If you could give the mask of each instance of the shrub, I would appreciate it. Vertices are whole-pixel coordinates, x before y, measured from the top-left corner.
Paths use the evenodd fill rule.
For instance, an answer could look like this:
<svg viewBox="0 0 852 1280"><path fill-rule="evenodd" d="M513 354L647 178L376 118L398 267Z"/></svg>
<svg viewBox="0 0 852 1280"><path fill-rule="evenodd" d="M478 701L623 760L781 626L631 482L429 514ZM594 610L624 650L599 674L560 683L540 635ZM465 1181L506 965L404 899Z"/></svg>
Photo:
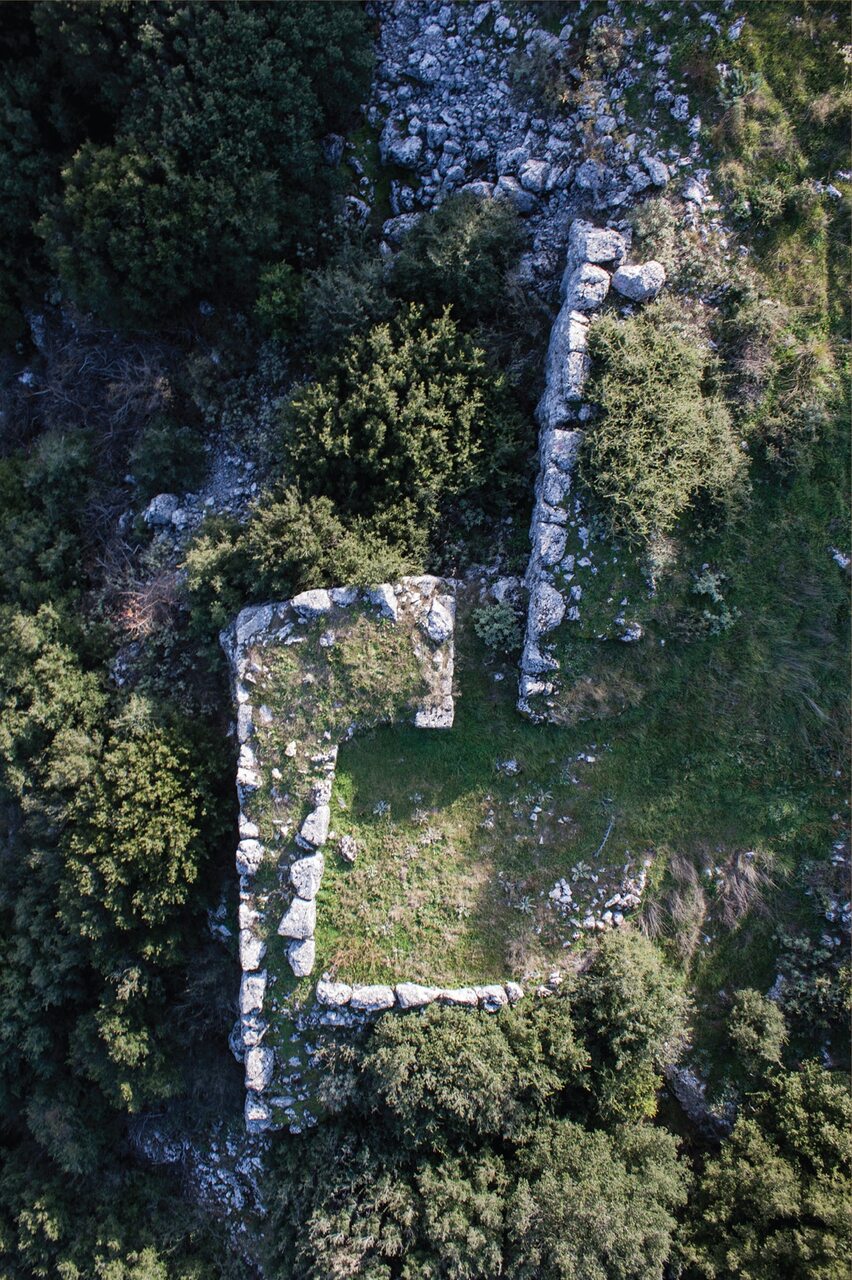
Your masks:
<svg viewBox="0 0 852 1280"><path fill-rule="evenodd" d="M158 492L185 492L193 488L203 477L204 456L198 434L188 425L179 423L168 414L157 414L146 424L136 442L130 456L130 467L137 486L137 494L140 502L146 502Z"/></svg>
<svg viewBox="0 0 852 1280"><path fill-rule="evenodd" d="M503 378L489 368L483 352L460 333L448 310L430 323L413 304L400 317L351 340L323 380L297 391L283 414L284 444L292 472L307 495L330 497L344 514L367 519L374 530L405 548L422 548L424 538L435 528L449 501L481 488L488 479L493 485L512 456L520 433L518 415L509 401Z"/></svg>
<svg viewBox="0 0 852 1280"><path fill-rule="evenodd" d="M609 520L618 533L644 539L669 533L700 499L717 510L728 510L743 500L745 490L745 462L734 435L728 410L720 396L706 389L711 357L692 335L685 334L667 309L658 304L624 321L604 315L593 324L590 336L592 371L588 394L601 413L587 433L581 458L581 474L593 493L605 503Z"/></svg>
<svg viewBox="0 0 852 1280"><path fill-rule="evenodd" d="M782 1050L787 1037L785 1020L778 1006L754 989L747 988L736 993L729 1021L729 1036L743 1064L750 1073L761 1076L767 1068L780 1064Z"/></svg>
<svg viewBox="0 0 852 1280"><path fill-rule="evenodd" d="M522 629L517 615L510 605L503 602L477 609L473 614L473 624L475 632L487 647L501 653L513 653L519 648L522 640Z"/></svg>
<svg viewBox="0 0 852 1280"><path fill-rule="evenodd" d="M462 325L472 325L498 320L506 285L506 274L519 254L522 238L518 217L511 204L479 199L471 194L463 194L442 203L435 211L421 217L406 237L393 263L392 282L394 289L404 298L424 306L428 313L438 315L447 305L452 305L454 315Z"/></svg>
<svg viewBox="0 0 852 1280"><path fill-rule="evenodd" d="M338 352L349 338L389 319L394 309L394 302L388 291L385 264L366 239L357 238L346 241L324 266L307 273L304 283L301 337L309 356L321 358Z"/></svg>

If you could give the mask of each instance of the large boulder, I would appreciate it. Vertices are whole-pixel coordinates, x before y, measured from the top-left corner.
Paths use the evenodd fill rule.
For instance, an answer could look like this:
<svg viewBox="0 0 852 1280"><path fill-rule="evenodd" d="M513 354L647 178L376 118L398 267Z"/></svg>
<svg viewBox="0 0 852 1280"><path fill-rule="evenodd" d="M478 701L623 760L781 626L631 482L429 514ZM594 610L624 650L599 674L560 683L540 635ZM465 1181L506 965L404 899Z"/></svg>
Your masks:
<svg viewBox="0 0 852 1280"><path fill-rule="evenodd" d="M378 1012L393 1007L395 1003L395 996L392 988L384 985L353 985L350 1001L350 1008L365 1012Z"/></svg>
<svg viewBox="0 0 852 1280"><path fill-rule="evenodd" d="M400 1008L407 1009L424 1007L437 999L440 994L440 988L430 987L414 983L398 983L395 988L396 996Z"/></svg>
<svg viewBox="0 0 852 1280"><path fill-rule="evenodd" d="M341 982L336 982L324 977L317 983L316 992L318 1003L328 1007L339 1008L348 1004L352 996L352 987L348 984Z"/></svg>
<svg viewBox="0 0 852 1280"><path fill-rule="evenodd" d="M442 644L452 636L454 627L454 603L450 597L442 597L434 600L423 622L424 631L435 644Z"/></svg>
<svg viewBox="0 0 852 1280"><path fill-rule="evenodd" d="M627 246L624 237L614 229L597 227L581 219L576 219L572 224L569 232L568 251L569 263L588 262L596 264L611 262L621 263L625 255Z"/></svg>
<svg viewBox="0 0 852 1280"><path fill-rule="evenodd" d="M244 1062L245 1068L245 1083L246 1089L255 1092L261 1092L267 1087L272 1078L274 1063L274 1053L271 1048L257 1046L250 1048L246 1051Z"/></svg>
<svg viewBox="0 0 852 1280"><path fill-rule="evenodd" d="M321 589L314 589L300 593L292 598L291 603L294 609L304 618L314 618L328 612L333 605L328 591Z"/></svg>
<svg viewBox="0 0 852 1280"><path fill-rule="evenodd" d="M566 604L559 592L546 582L538 582L531 595L529 620L531 625L531 630L537 635L553 630L562 622L566 609Z"/></svg>
<svg viewBox="0 0 852 1280"><path fill-rule="evenodd" d="M299 834L303 842L318 848L322 847L327 841L330 822L330 808L328 804L320 804L308 815L303 823Z"/></svg>
<svg viewBox="0 0 852 1280"><path fill-rule="evenodd" d="M267 974L265 969L258 973L244 973L241 982L239 1000L239 1009L242 1016L258 1012L262 1009L267 982Z"/></svg>
<svg viewBox="0 0 852 1280"><path fill-rule="evenodd" d="M304 977L309 976L314 967L316 955L315 943L312 937L291 943L287 952L287 958L295 977Z"/></svg>
<svg viewBox="0 0 852 1280"><path fill-rule="evenodd" d="M290 870L290 881L297 895L301 898L307 900L315 898L320 887L325 863L323 853L317 853L310 856L299 859L292 864Z"/></svg>
<svg viewBox="0 0 852 1280"><path fill-rule="evenodd" d="M305 940L314 936L316 924L316 903L314 899L309 901L296 897L283 917L277 931L280 936L298 940Z"/></svg>
<svg viewBox="0 0 852 1280"><path fill-rule="evenodd" d="M602 268L589 262L584 262L570 270L566 270L562 283L562 291L566 306L581 312L591 311L599 307L606 297L610 284L609 274Z"/></svg>
<svg viewBox="0 0 852 1280"><path fill-rule="evenodd" d="M586 353L588 329L588 321L581 311L573 310L567 303L561 310L551 331L545 369L545 389L537 409L538 422L546 429L555 428L574 417L589 373L589 361Z"/></svg>
<svg viewBox="0 0 852 1280"><path fill-rule="evenodd" d="M142 517L145 524L152 528L162 528L172 525L175 512L180 508L180 500L175 494L163 493L152 498L145 510Z"/></svg>
<svg viewBox="0 0 852 1280"><path fill-rule="evenodd" d="M623 266L616 271L612 278L612 287L623 296L634 302L643 303L655 299L665 283L666 277L665 269L659 261L651 260L641 264Z"/></svg>

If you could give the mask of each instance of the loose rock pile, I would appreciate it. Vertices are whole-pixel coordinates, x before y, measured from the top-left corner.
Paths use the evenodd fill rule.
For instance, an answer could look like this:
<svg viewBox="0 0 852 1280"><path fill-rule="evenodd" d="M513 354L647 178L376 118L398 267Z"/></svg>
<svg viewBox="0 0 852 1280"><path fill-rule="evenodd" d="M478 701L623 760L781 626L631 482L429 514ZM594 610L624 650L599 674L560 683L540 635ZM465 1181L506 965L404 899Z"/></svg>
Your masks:
<svg viewBox="0 0 852 1280"><path fill-rule="evenodd" d="M620 232L612 228L600 228L578 219L570 225L566 266L561 285L562 305L553 327L546 361L545 388L537 410L540 427L539 470L530 534L533 549L525 578L530 597L519 687L519 710L534 719L548 719L548 697L554 693L559 661L555 653L554 635L564 622L578 623L581 619L581 599L591 579L618 562L615 549L589 527L580 497L574 491L574 470L590 409L581 400L590 369L587 347L590 314L601 306L611 287L632 301L655 298L665 283L665 271L657 261L631 266L623 265L629 247ZM619 595L608 626L596 632L596 638L632 641L642 637L641 625L629 616L630 598Z"/></svg>
<svg viewBox="0 0 852 1280"><path fill-rule="evenodd" d="M577 38L578 15L568 6L559 35L541 28L534 5L524 12L495 0L475 5L391 0L371 5L380 24L375 82L367 112L368 121L380 134L380 160L393 171L390 194L393 217L383 227L388 245L397 245L418 214L460 190L511 202L530 224L531 248L522 263L524 278L534 287L549 288L562 249L565 222L578 211L596 209L619 215L638 197L661 190L681 172L690 180L700 158L696 141L701 120L690 115L689 101L670 77L670 50L647 30L638 36L625 24L616 2L592 26L613 30L623 53L600 80L589 80ZM652 109L664 124L671 119L688 124L686 148L662 147L652 123L637 127L628 116L624 96L635 84L649 81L656 91ZM559 61L577 101L551 114L531 91L535 65L549 58ZM375 196L373 184L356 154L347 156L359 179L359 197L350 197L352 215L365 220Z"/></svg>

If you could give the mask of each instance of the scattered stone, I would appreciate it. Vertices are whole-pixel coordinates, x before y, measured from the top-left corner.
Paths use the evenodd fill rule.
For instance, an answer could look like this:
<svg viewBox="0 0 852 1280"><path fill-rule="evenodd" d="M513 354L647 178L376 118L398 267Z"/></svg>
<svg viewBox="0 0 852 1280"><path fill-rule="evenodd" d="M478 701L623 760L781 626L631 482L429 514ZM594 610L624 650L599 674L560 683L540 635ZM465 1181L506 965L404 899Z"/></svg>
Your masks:
<svg viewBox="0 0 852 1280"><path fill-rule="evenodd" d="M358 846L354 837L348 834L342 836L338 844L338 850L342 858L349 863L354 863L358 853Z"/></svg>
<svg viewBox="0 0 852 1280"><path fill-rule="evenodd" d="M643 264L623 266L616 271L612 278L612 287L623 296L637 303L643 303L655 299L665 283L666 275L664 267L657 261L651 260Z"/></svg>

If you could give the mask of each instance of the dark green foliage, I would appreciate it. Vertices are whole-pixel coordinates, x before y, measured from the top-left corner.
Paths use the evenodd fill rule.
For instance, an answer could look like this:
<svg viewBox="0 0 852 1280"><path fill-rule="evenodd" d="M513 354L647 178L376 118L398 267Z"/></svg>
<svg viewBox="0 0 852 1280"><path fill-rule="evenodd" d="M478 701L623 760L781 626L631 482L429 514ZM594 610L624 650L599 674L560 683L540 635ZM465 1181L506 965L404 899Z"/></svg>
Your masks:
<svg viewBox="0 0 852 1280"><path fill-rule="evenodd" d="M350 341L321 382L305 386L292 398L284 417L284 445L290 464L308 495L331 497L343 513L368 518L378 531L411 550L422 548L447 502L481 488L487 480L498 485L516 455L520 424L503 379L489 368L484 353L461 333L448 311L429 323L414 305L396 319Z"/></svg>
<svg viewBox="0 0 852 1280"><path fill-rule="evenodd" d="M464 326L476 326L501 321L500 309L505 297L507 272L517 259L522 243L522 235L517 214L510 204L478 199L471 195L462 195L446 201L430 214L421 218L407 235L393 262L391 282L400 296L425 307L429 315L438 316L447 305L452 305L454 318Z"/></svg>
<svg viewBox="0 0 852 1280"><path fill-rule="evenodd" d="M476 633L487 647L501 653L511 653L520 648L522 637L522 628L516 612L509 604L497 604L480 607L473 614L473 625Z"/></svg>
<svg viewBox="0 0 852 1280"><path fill-rule="evenodd" d="M662 960L658 950L642 936L619 932L606 934L595 963L579 989L576 1012L591 1051L593 1071L592 1102L603 1118L612 1120L637 1118L655 1112L658 1065L671 1056L683 1031L686 1007L682 981Z"/></svg>
<svg viewBox="0 0 852 1280"><path fill-rule="evenodd" d="M720 396L704 390L711 362L708 352L665 305L659 303L624 321L602 316L591 328L590 343L592 370L588 395L601 414L587 433L582 459L582 476L592 491L606 506L607 517L618 532L643 538L668 534L699 498L719 509L735 508L744 498L744 459L733 432L729 412Z"/></svg>
<svg viewBox="0 0 852 1280"><path fill-rule="evenodd" d="M306 351L317 360L338 352L350 337L365 332L374 325L389 320L395 306L387 287L387 267L371 242L364 238L347 238L325 266L306 273L303 294L302 334Z"/></svg>
<svg viewBox="0 0 852 1280"><path fill-rule="evenodd" d="M170 414L158 414L148 421L136 441L130 456L130 465L140 502L146 503L156 494L164 492L182 493L192 489L202 476L204 457L198 433L189 426L178 422Z"/></svg>
<svg viewBox="0 0 852 1280"><path fill-rule="evenodd" d="M322 164L320 138L346 122L367 86L371 57L364 15L358 5L222 4L203 6L177 2L154 5L37 3L26 17L21 14L0 51L0 127L10 140L0 170L3 209L2 294L11 298L27 291L45 270L23 274L21 262L33 256L36 223L49 261L76 302L104 315L147 326L173 315L194 298L219 294L251 302L262 266L310 249L333 192L332 171Z"/></svg>
<svg viewBox="0 0 852 1280"><path fill-rule="evenodd" d="M358 518L343 520L328 497L303 498L294 487L284 487L261 498L244 530L223 519L208 519L189 548L186 558L187 581L196 618L204 630L219 630L251 599L284 598L310 587L345 583L368 584L396 579L418 567L418 561L373 530L367 522Z"/></svg>
<svg viewBox="0 0 852 1280"><path fill-rule="evenodd" d="M337 1114L304 1142L280 1144L274 1155L273 1229L269 1236L270 1275L295 1280L345 1275L484 1280L500 1275L557 1280L661 1277L675 1223L671 1212L685 1200L684 1175L673 1138L632 1118L599 1126L593 1096L600 1080L576 1004L586 978L547 1001L526 1000L492 1018L433 1005L423 1013L382 1019L371 1032L362 1060L350 1049L327 1056L324 1095ZM647 981L649 944L629 934L621 944L622 969L606 955L596 959L597 991L624 1006L617 989L629 969L657 1027L672 1025L671 999L663 984ZM623 1062L623 1085L629 1095L633 1074L644 1080L654 1049L654 1032Z"/></svg>
<svg viewBox="0 0 852 1280"><path fill-rule="evenodd" d="M780 1064L782 1051L787 1038L787 1032L784 1017L777 1005L752 988L747 988L736 993L729 1020L729 1034L737 1053L745 1068L758 1078L769 1068Z"/></svg>
<svg viewBox="0 0 852 1280"><path fill-rule="evenodd" d="M776 1075L769 1090L750 1099L718 1157L708 1162L697 1191L684 1246L684 1264L677 1274L696 1280L725 1280L736 1275L753 1280L775 1280L779 1275L792 1280L845 1280L852 1263L849 1210L852 1187L852 1108L847 1081L810 1062L797 1072Z"/></svg>
<svg viewBox="0 0 852 1280"><path fill-rule="evenodd" d="M670 1134L656 1128L624 1128L613 1134L591 1132L567 1120L553 1121L539 1127L519 1157L517 1186L508 1219L509 1261L505 1274L515 1280L570 1280L581 1276L586 1280L662 1280L674 1223L672 1211L685 1201L684 1177L676 1159L676 1142Z"/></svg>

